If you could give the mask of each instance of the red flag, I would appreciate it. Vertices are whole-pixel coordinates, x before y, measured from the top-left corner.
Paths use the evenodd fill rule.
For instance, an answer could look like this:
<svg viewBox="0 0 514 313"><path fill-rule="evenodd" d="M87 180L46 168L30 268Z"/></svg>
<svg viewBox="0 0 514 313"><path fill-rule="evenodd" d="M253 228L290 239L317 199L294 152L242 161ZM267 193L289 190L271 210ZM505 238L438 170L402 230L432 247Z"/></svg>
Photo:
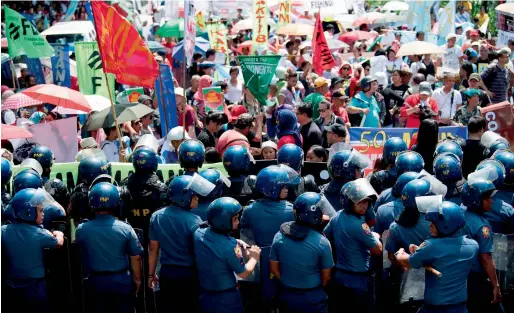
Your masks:
<svg viewBox="0 0 514 313"><path fill-rule="evenodd" d="M112 7L102 1L91 1L92 9L96 26L99 50L102 58L105 72L111 73L115 74L117 81L123 84L153 88L155 80L158 74L158 65L151 52L134 27Z"/></svg>
<svg viewBox="0 0 514 313"><path fill-rule="evenodd" d="M318 13L316 20L314 31L312 39L312 49L313 57L312 59L314 72L318 74L318 75L322 75L324 70L329 70L336 65L335 61L328 46L324 33L321 20L320 19L320 14Z"/></svg>

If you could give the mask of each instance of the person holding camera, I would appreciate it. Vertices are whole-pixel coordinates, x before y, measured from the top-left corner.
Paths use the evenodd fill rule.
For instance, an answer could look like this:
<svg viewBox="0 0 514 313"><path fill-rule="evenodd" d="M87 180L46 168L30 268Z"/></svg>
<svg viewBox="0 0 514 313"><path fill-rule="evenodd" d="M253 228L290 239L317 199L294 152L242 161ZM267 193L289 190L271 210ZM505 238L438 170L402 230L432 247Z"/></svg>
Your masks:
<svg viewBox="0 0 514 313"><path fill-rule="evenodd" d="M438 107L436 101L431 97L432 93L432 90L429 82L422 82L419 87L419 90L418 94L411 95L407 97L402 108L400 112L401 117L406 118L406 128L419 128L421 121L427 118L437 118L438 114Z"/></svg>

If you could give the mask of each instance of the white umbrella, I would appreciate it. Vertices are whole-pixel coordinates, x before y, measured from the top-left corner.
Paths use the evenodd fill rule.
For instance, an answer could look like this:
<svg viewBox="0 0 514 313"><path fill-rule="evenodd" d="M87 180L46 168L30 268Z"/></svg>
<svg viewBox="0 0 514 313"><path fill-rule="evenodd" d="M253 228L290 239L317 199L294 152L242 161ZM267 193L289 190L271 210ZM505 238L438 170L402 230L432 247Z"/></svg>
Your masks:
<svg viewBox="0 0 514 313"><path fill-rule="evenodd" d="M241 30L252 29L253 27L253 19L251 18L247 18L249 19L242 20L236 23L233 28L233 32L238 32ZM274 20L270 18L268 18L268 25L273 26L276 24Z"/></svg>
<svg viewBox="0 0 514 313"><path fill-rule="evenodd" d="M91 107L93 112L94 111L100 111L108 107L110 107L110 100L107 98L103 96L97 95L86 95L84 96ZM88 114L87 112L71 109L60 107L57 107L51 111L54 112L62 114Z"/></svg>
<svg viewBox="0 0 514 313"><path fill-rule="evenodd" d="M446 52L438 46L428 42L420 41L415 41L401 45L399 50L397 54L398 57L402 56L415 55L439 54L443 54Z"/></svg>
<svg viewBox="0 0 514 313"><path fill-rule="evenodd" d="M330 50L338 50L344 48L349 48L349 45L339 40L335 39L328 39L327 42L328 46ZM309 40L302 43L299 47L301 49L305 48L306 47L312 47L312 41Z"/></svg>
<svg viewBox="0 0 514 313"><path fill-rule="evenodd" d="M387 2L381 9L381 11L407 11L409 8L409 4L405 2L397 1L389 1L391 2Z"/></svg>

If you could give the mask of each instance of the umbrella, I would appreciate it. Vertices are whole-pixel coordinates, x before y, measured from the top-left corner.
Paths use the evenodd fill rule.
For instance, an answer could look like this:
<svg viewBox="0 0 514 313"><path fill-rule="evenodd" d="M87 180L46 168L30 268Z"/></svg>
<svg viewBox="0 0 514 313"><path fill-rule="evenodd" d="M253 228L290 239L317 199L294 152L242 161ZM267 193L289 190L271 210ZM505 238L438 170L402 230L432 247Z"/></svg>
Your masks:
<svg viewBox="0 0 514 313"><path fill-rule="evenodd" d="M328 46L330 50L338 50L344 48L349 48L349 45L339 40L335 39L328 39L327 42ZM302 49L306 47L312 47L312 41L309 40L302 43L299 47L299 49Z"/></svg>
<svg viewBox="0 0 514 313"><path fill-rule="evenodd" d="M109 99L103 96L99 95L85 95L85 97L87 101L91 107L91 111L93 111L97 112L109 107L110 107L110 103L111 103ZM60 107L57 107L52 110L52 112L56 112L62 114L87 114L88 112Z"/></svg>
<svg viewBox="0 0 514 313"><path fill-rule="evenodd" d="M405 2L395 1L389 1L391 2L387 2L381 9L381 11L407 11L409 8L409 4Z"/></svg>
<svg viewBox="0 0 514 313"><path fill-rule="evenodd" d="M37 100L47 103L67 108L89 112L92 110L86 99L80 92L73 90L69 88L56 85L52 84L40 84L24 90L23 93Z"/></svg>
<svg viewBox="0 0 514 313"><path fill-rule="evenodd" d="M119 124L130 121L135 120L153 112L154 110L145 105L137 103L121 103L114 106L117 116L117 120ZM111 108L110 107L94 114L89 117L85 124L87 130L94 130L102 128L108 128L114 126L114 118L112 114Z"/></svg>
<svg viewBox="0 0 514 313"><path fill-rule="evenodd" d="M420 41L416 41L410 43L402 44L397 54L395 54L399 57L401 56L416 55L439 54L443 54L446 52L438 46L428 42Z"/></svg>
<svg viewBox="0 0 514 313"><path fill-rule="evenodd" d="M180 38L184 37L184 19L179 19L175 20L171 20L167 22L163 25L159 27L155 34L158 36L163 37L175 37ZM207 32L200 30L197 26L196 31L197 35L203 34Z"/></svg>
<svg viewBox="0 0 514 313"><path fill-rule="evenodd" d="M32 133L31 133L27 130L23 128L12 125L2 124L1 129L1 138L2 140L13 139L25 138L29 138L33 137Z"/></svg>
<svg viewBox="0 0 514 313"><path fill-rule="evenodd" d="M242 20L236 23L233 28L233 32L236 33L242 30L252 29L253 27L253 19L251 18L247 18L249 19ZM273 19L269 18L268 19L268 25L272 26L276 24L276 23Z"/></svg>
<svg viewBox="0 0 514 313"><path fill-rule="evenodd" d="M195 47L194 52L198 52L204 54L209 49L210 45L209 41L201 37L196 37L195 43ZM173 51L172 54L173 58L181 62L183 60L184 54L183 43L183 39L182 41L177 44L177 45L173 47Z"/></svg>
<svg viewBox="0 0 514 313"><path fill-rule="evenodd" d="M275 32L275 34L279 35L294 36L301 36L312 35L314 31L314 26L305 24L286 24L288 25L278 28Z"/></svg>
<svg viewBox="0 0 514 313"><path fill-rule="evenodd" d="M163 45L156 41L146 41L146 43L151 52L156 52L160 50L164 51L166 49Z"/></svg>
<svg viewBox="0 0 514 313"><path fill-rule="evenodd" d="M43 104L44 102L33 98L23 93L18 93L11 96L6 100L4 102L1 107L1 110L7 110L5 109L15 110L20 108L25 107L33 106Z"/></svg>
<svg viewBox="0 0 514 313"><path fill-rule="evenodd" d="M7 38L3 37L5 38L1 38L1 48L6 48L8 47L8 43Z"/></svg>
<svg viewBox="0 0 514 313"><path fill-rule="evenodd" d="M351 43L355 41L362 40L367 40L371 39L375 37L375 35L369 32L361 31L351 31L353 32L348 32L341 35L339 39L346 43Z"/></svg>
<svg viewBox="0 0 514 313"><path fill-rule="evenodd" d="M383 13L377 12L372 12L364 14L355 20L352 24L354 26L358 26L364 24L372 24L377 22L378 21L385 20L387 16Z"/></svg>

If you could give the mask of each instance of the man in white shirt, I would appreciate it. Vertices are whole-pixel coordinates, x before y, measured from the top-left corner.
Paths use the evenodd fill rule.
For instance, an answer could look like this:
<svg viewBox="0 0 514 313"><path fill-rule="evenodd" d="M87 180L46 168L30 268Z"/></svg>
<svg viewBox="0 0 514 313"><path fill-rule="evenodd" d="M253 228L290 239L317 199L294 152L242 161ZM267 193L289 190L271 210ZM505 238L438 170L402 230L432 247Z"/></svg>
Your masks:
<svg viewBox="0 0 514 313"><path fill-rule="evenodd" d="M440 117L439 122L441 126L447 126L451 125L451 121L454 116L456 111L462 104L462 98L461 93L453 89L455 82L455 74L451 73L444 73L443 80L444 78L444 86L435 90L432 95L432 97L436 102L438 106L440 113Z"/></svg>
<svg viewBox="0 0 514 313"><path fill-rule="evenodd" d="M116 143L117 138L117 134L116 127L109 128L104 128L104 131L107 136L106 140L102 141L100 145L101 150L103 151L106 157L108 162L123 162L125 157L124 150L121 150L121 156L119 153L119 149Z"/></svg>
<svg viewBox="0 0 514 313"><path fill-rule="evenodd" d="M442 49L445 50L445 54L440 58L438 58L437 65L439 67L454 69L458 72L462 63L463 54L462 49L459 45L456 45L457 34L451 33L446 37L447 44L441 46Z"/></svg>

